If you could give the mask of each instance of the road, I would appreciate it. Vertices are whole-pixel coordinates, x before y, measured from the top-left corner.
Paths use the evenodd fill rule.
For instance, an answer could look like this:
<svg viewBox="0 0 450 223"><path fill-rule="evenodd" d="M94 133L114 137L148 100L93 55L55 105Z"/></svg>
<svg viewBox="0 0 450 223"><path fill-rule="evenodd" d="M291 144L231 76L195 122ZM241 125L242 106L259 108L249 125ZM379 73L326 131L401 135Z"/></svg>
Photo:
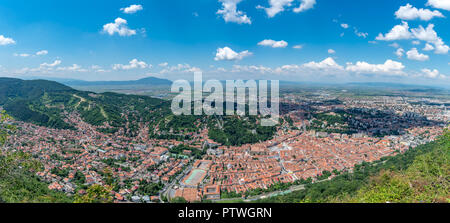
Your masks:
<svg viewBox="0 0 450 223"><path fill-rule="evenodd" d="M304 190L306 185L293 185L295 186L291 186L289 189L281 191L276 191L258 195L249 197L245 199L242 200L245 202L249 202L267 198L282 195L284 195L295 191ZM223 199L217 200L214 202L222 202L231 201L239 199L240 198L226 198L228 199ZM314 183L325 182L323 181L327 181L330 179L326 179L322 180L314 182Z"/></svg>
<svg viewBox="0 0 450 223"><path fill-rule="evenodd" d="M169 198L168 194L173 186L178 182L192 170L192 164L190 164L182 173L178 174L174 180L172 180L170 184L164 187L162 191L160 192L159 199L161 203L164 203L163 199L162 201L162 197L164 197Z"/></svg>

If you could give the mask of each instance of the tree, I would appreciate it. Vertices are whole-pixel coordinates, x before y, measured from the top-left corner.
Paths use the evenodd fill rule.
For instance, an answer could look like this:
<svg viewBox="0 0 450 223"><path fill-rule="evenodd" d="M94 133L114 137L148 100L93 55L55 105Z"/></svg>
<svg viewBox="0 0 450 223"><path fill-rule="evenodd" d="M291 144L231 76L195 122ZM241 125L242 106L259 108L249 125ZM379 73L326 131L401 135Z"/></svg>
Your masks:
<svg viewBox="0 0 450 223"><path fill-rule="evenodd" d="M84 195L76 195L76 197L74 203L112 203L113 199L112 192L112 188L109 186L103 186L96 184L88 188L88 189Z"/></svg>

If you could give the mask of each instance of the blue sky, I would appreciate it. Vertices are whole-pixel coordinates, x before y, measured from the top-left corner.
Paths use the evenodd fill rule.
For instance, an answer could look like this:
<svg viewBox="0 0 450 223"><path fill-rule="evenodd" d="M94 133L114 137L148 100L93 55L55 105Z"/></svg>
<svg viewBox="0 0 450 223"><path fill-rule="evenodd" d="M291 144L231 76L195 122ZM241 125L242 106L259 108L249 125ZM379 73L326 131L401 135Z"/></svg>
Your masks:
<svg viewBox="0 0 450 223"><path fill-rule="evenodd" d="M363 0L200 0L193 1L179 0L166 1L146 0L87 1L83 0L71 1L43 0L37 1L14 0L0 2L0 76L28 77L32 76L70 78L89 80L125 80L154 76L173 80L193 78L192 72L202 70L205 78L230 79L272 79L321 82L378 81L446 85L450 83L450 59L448 47L450 40L450 0L379 0L375 1Z"/></svg>

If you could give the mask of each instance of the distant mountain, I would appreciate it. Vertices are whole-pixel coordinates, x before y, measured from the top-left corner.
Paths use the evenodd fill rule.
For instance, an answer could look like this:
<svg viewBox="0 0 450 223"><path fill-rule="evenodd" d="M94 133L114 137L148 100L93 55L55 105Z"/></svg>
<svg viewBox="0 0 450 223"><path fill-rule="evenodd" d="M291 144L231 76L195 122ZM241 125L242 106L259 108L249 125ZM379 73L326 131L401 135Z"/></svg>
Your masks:
<svg viewBox="0 0 450 223"><path fill-rule="evenodd" d="M173 83L169 80L152 77L149 77L137 80L121 81L94 81L72 80L62 80L58 82L71 86L111 86L132 85L140 85L161 86L169 86Z"/></svg>
<svg viewBox="0 0 450 223"><path fill-rule="evenodd" d="M381 82L351 82L346 84L346 85L351 86L357 86L362 87L360 86L367 87L385 87L399 89L442 89L441 87L433 86L410 84L397 83Z"/></svg>

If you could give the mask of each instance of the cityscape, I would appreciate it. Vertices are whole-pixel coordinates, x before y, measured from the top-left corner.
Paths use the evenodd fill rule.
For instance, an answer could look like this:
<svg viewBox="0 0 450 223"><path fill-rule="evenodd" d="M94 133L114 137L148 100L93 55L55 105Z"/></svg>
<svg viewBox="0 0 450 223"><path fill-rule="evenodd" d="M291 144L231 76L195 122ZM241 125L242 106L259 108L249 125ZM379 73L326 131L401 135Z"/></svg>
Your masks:
<svg viewBox="0 0 450 223"><path fill-rule="evenodd" d="M175 204L238 204L243 205L283 203L450 203L450 73L449 40L450 0L380 1L374 3L346 0L296 0L132 1L66 1L59 3L49 0L32 2L13 1L0 3L0 203L56 203ZM272 216L272 211L259 209L254 213ZM204 211L208 219L218 213ZM176 106L187 108L179 112L173 111ZM205 81L199 83L197 78L200 73Z"/></svg>

